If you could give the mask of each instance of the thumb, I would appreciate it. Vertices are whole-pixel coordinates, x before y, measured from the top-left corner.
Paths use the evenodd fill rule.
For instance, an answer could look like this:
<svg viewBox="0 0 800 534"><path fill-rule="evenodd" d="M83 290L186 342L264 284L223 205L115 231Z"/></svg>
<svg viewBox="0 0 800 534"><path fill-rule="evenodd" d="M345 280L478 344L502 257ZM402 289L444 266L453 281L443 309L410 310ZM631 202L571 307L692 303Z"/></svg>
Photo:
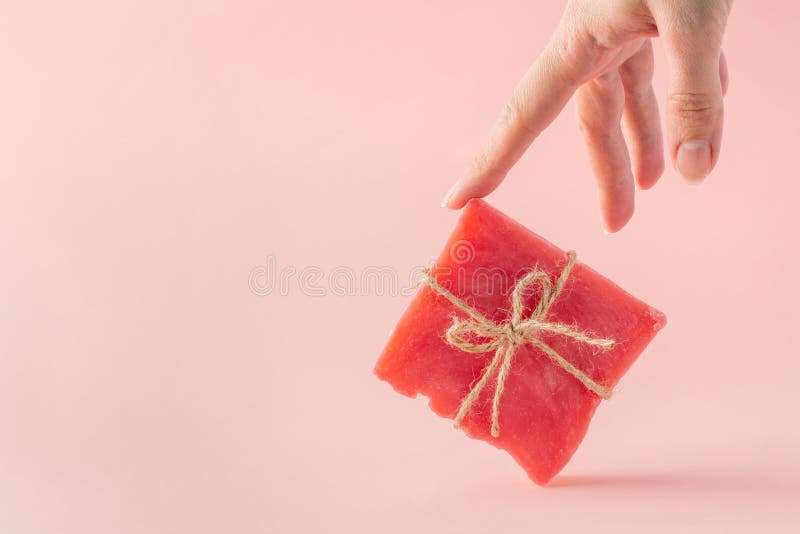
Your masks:
<svg viewBox="0 0 800 534"><path fill-rule="evenodd" d="M723 86L720 75L721 45L728 9L725 2L679 2L674 3L669 13L655 15L665 47L670 79L667 109L667 126L673 164L685 179L695 181L703 179L712 169L718 160L722 135L723 115Z"/></svg>

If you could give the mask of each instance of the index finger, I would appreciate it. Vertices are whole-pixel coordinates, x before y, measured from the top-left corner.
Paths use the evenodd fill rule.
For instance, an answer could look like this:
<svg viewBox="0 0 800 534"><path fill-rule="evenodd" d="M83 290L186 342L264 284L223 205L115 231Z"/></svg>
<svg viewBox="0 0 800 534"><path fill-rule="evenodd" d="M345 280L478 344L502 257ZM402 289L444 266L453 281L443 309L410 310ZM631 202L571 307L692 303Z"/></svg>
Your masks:
<svg viewBox="0 0 800 534"><path fill-rule="evenodd" d="M534 140L558 115L574 93L578 85L577 77L568 72L555 39L536 60L520 81L501 115L494 125L484 146L465 175L451 188L441 206L459 210L471 198L485 196L498 187L514 164L518 161Z"/></svg>

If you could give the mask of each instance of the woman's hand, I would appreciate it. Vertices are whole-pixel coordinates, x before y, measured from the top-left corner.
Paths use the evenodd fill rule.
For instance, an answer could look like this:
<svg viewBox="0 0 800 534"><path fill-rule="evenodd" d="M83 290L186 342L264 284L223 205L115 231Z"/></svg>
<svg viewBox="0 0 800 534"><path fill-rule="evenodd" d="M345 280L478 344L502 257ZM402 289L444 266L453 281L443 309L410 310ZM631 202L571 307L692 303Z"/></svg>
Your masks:
<svg viewBox="0 0 800 534"><path fill-rule="evenodd" d="M664 43L669 71L669 92L667 102L667 126L669 153L676 168L688 181L700 181L711 171L719 156L723 118L723 97L727 84L727 69L721 47L723 34L732 0L570 0L562 19L549 44L522 79L491 132L485 146L467 172L446 195L443 206L459 209L472 197L483 197L495 189L537 136L553 121L574 94L580 127L584 135L590 162L598 182L604 227L611 233L624 227L634 210L634 183L643 190L654 185L664 170L663 143L656 97L652 88L653 60L651 37L660 36ZM621 122L625 123L630 147L623 137Z"/></svg>

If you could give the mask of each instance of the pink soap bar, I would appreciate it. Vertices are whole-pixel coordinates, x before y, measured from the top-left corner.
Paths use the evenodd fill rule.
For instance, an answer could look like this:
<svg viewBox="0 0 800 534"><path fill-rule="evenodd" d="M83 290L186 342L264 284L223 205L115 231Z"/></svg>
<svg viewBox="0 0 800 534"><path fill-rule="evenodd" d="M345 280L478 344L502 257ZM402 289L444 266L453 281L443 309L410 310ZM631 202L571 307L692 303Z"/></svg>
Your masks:
<svg viewBox="0 0 800 534"><path fill-rule="evenodd" d="M459 426L470 437L481 439L509 452L534 482L544 485L566 465L585 435L592 416L602 399L533 345L528 343L517 347L499 405L499 436L490 434L492 405L496 380L490 380ZM453 233L430 274L445 288L497 324L509 319L510 295L517 280L535 268L548 274L554 284L569 259L566 253L479 199L470 201L462 212ZM664 314L642 302L578 260L545 317L548 322L561 323L602 338L615 340L613 348L601 349L552 332L539 332L535 335L598 384L612 388L666 322ZM440 416L454 418L462 401L494 356L494 352L469 353L448 344L444 334L453 323L453 316L466 317L449 300L424 283L397 324L374 370L378 377L390 383L399 392L414 398L418 393L428 397L431 409ZM539 297L534 289L524 300L527 310L534 309Z"/></svg>

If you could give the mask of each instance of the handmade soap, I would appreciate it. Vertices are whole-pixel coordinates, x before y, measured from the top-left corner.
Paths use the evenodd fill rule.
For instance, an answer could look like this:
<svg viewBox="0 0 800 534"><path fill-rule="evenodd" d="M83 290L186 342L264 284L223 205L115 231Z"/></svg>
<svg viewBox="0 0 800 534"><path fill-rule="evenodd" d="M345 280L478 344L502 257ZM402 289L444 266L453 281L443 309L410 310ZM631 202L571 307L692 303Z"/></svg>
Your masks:
<svg viewBox="0 0 800 534"><path fill-rule="evenodd" d="M564 467L582 440L595 410L665 323L665 316L557 247L480 200L472 200L463 209L453 233L433 267L423 276L423 283L396 326L376 366L375 373L401 393L413 397L420 394L428 397L431 409L440 416L451 418L470 437L484 440L510 453L534 482L544 485Z"/></svg>

